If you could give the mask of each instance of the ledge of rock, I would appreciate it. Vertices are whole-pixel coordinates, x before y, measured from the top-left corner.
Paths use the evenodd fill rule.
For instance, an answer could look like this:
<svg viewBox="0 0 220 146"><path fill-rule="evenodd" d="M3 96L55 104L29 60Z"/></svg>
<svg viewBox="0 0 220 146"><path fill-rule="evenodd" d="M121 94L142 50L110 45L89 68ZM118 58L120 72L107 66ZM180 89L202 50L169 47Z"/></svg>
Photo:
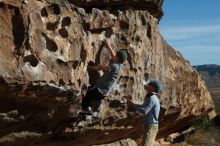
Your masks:
<svg viewBox="0 0 220 146"><path fill-rule="evenodd" d="M75 5L86 9L87 10L92 10L92 8L107 9L114 11L117 10L131 9L148 10L152 16L153 16L158 19L162 19L161 18L163 14L162 8L163 0L126 0L106 0L102 1L96 0L69 0L69 2L75 4Z"/></svg>
<svg viewBox="0 0 220 146"><path fill-rule="evenodd" d="M82 145L103 144L127 138L134 139L138 144L141 136L143 122L142 117L131 112L127 108L124 98L130 92L134 97L135 102L139 103L144 100L145 92L142 83L145 79L154 78L159 80L163 83L164 91L160 97L161 104L160 127L157 139L161 138L188 126L193 122L195 118L206 115L215 108L209 93L206 88L204 82L198 74L183 57L164 41L158 30L157 23L162 13L161 9L162 1L127 1L106 1L100 4L100 8L93 8L90 12L83 10L84 6L93 7L96 1L79 1L73 2L54 0L37 0L20 0L18 1L6 0L0 2L0 98L0 138L15 132L30 131L26 133L38 133L36 138L31 142L41 145L63 145L67 144L76 145ZM122 74L116 86L111 93L100 106L100 112L95 112L94 114L83 119L78 114L82 97L88 86L96 80L99 74L87 70L87 65L92 62L97 63L107 64L109 59L108 53L103 45L102 40L105 38L109 38L115 51L122 49L127 50L129 57L126 63ZM68 141L51 141L47 140L47 135L61 126L68 128ZM105 5L110 6L135 4L135 2L140 3L155 3L155 7L145 4L151 9L118 9L121 11L112 11L105 7ZM30 140L24 140L23 143L28 142L30 145Z"/></svg>

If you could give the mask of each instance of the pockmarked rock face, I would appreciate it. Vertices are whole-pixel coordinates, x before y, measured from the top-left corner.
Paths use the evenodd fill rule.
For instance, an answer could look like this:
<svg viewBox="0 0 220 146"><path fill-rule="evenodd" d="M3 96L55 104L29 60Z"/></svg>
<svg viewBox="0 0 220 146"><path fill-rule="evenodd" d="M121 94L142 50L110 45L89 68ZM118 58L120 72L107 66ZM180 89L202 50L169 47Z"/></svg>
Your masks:
<svg viewBox="0 0 220 146"><path fill-rule="evenodd" d="M130 137L138 142L140 138L143 126L143 121L142 117L127 110L127 105L123 97L132 94L135 102L140 103L144 101L145 93L142 82L146 79L154 78L160 80L163 84L164 90L160 96L161 105L160 128L157 138L163 137L173 132L188 126L196 117L207 115L214 107L213 102L201 78L198 74L183 57L164 41L158 29L157 25L162 13L161 7L162 1L150 0L152 1L140 1L147 7L138 7L131 5L139 1L129 1L126 3L123 1L111 1L100 3L98 8L92 8L97 1L88 1L88 8L86 1L73 1L45 0L20 0L18 1L6 0L0 2L0 110L1 116L0 121L0 138L13 132L20 132L25 131L36 132L45 135L49 134L60 126L69 127L70 139L67 141L58 142L44 141L56 145L61 145L68 144L83 145L102 144ZM92 62L96 64L102 64L107 65L109 61L109 54L102 41L106 38L110 39L112 47L116 51L123 49L128 52L128 60L124 66L123 72L117 84L111 92L110 96L105 99L100 106L100 112L96 112L91 116L83 119L78 114L82 97L85 93L88 86L94 82L100 74L87 70L87 65ZM16 117L10 117L11 111L16 111ZM4 117L15 119L8 122Z"/></svg>

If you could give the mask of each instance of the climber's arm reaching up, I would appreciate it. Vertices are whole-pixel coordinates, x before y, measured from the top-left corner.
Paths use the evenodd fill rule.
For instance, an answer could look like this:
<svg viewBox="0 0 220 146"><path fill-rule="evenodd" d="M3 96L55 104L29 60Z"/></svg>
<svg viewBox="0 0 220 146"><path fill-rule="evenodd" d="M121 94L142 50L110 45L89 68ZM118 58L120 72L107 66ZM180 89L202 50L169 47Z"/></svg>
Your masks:
<svg viewBox="0 0 220 146"><path fill-rule="evenodd" d="M116 54L113 49L108 39L104 39L104 43L105 45L108 49L111 57L113 61L116 59Z"/></svg>

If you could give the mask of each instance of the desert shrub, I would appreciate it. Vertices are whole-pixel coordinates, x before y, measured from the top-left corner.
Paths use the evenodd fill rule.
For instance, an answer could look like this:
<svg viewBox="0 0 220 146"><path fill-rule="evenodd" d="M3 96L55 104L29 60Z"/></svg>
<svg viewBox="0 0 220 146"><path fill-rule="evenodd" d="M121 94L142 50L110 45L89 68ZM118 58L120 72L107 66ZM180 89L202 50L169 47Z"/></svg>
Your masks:
<svg viewBox="0 0 220 146"><path fill-rule="evenodd" d="M216 128L213 122L209 119L205 117L206 118L202 118L196 121L194 124L195 131L205 132L210 131L212 131L216 129Z"/></svg>
<svg viewBox="0 0 220 146"><path fill-rule="evenodd" d="M204 118L197 120L194 125L195 131L195 132L187 137L186 141L188 144L197 145L202 145L206 146L220 144L220 132L215 126L213 122L207 118Z"/></svg>

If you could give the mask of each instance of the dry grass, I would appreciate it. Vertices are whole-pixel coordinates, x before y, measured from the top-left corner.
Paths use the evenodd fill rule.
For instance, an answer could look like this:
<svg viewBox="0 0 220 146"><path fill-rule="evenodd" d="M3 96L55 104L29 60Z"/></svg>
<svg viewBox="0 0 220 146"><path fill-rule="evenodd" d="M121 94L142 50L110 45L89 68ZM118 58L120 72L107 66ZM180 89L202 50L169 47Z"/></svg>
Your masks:
<svg viewBox="0 0 220 146"><path fill-rule="evenodd" d="M185 141L177 144L173 144L163 145L166 146L220 146L220 132L218 130L214 129L206 131L202 130L199 130L195 131L195 133L188 135Z"/></svg>
<svg viewBox="0 0 220 146"><path fill-rule="evenodd" d="M220 145L220 136L219 131L215 130L211 131L196 131L195 133L191 135L187 138L186 143L192 145L200 145L209 146L214 145L212 146L216 145Z"/></svg>
<svg viewBox="0 0 220 146"><path fill-rule="evenodd" d="M214 101L216 109L216 112L220 114L220 85L215 85L217 86L208 86L208 90L209 90L212 97Z"/></svg>
<svg viewBox="0 0 220 146"><path fill-rule="evenodd" d="M220 114L220 99L218 100L213 101L215 102L215 108L217 113Z"/></svg>
<svg viewBox="0 0 220 146"><path fill-rule="evenodd" d="M195 128L195 132L187 137L186 142L187 144L194 145L200 145L209 146L220 145L220 133L219 129L217 129L214 125L212 121L207 118L206 118L198 120L194 125Z"/></svg>
<svg viewBox="0 0 220 146"><path fill-rule="evenodd" d="M194 130L191 132L187 133L186 138L184 141L184 142L173 144L165 144L162 146L220 146L220 129L217 129L212 121L210 120L206 117L199 119L194 123Z"/></svg>

